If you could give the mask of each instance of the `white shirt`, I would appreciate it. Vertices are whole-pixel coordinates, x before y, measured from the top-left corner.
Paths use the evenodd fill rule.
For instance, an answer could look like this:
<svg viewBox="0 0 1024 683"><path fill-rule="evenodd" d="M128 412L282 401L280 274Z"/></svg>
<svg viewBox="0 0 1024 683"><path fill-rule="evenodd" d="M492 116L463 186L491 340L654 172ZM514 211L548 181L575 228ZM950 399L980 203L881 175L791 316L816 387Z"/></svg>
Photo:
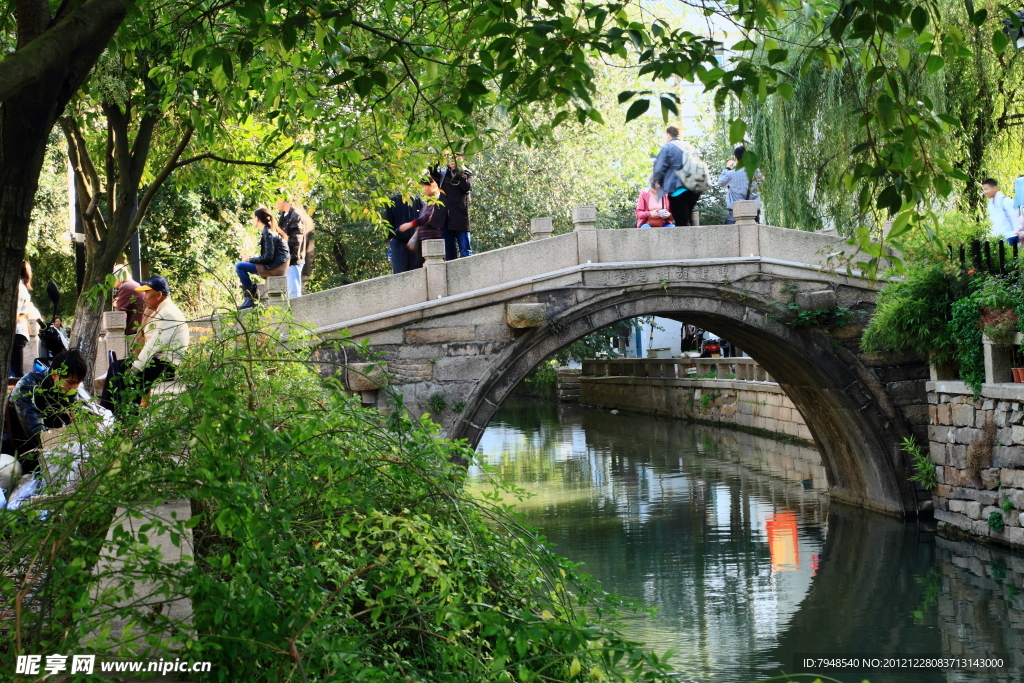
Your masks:
<svg viewBox="0 0 1024 683"><path fill-rule="evenodd" d="M189 328L185 316L169 298L165 298L157 308L144 328L145 344L133 366L136 369L141 369L150 358L155 356L172 365L180 364L183 354L189 343Z"/></svg>
<svg viewBox="0 0 1024 683"><path fill-rule="evenodd" d="M1021 227L1021 220L1018 212L1014 209L1012 200L1000 191L997 191L993 198L988 201L988 211L993 227L993 234L1004 239L1011 237L1016 234Z"/></svg>
<svg viewBox="0 0 1024 683"><path fill-rule="evenodd" d="M16 333L26 337L32 336L37 326L37 320L42 316L32 301L30 292L23 281L19 280L18 287L18 304L16 326Z"/></svg>

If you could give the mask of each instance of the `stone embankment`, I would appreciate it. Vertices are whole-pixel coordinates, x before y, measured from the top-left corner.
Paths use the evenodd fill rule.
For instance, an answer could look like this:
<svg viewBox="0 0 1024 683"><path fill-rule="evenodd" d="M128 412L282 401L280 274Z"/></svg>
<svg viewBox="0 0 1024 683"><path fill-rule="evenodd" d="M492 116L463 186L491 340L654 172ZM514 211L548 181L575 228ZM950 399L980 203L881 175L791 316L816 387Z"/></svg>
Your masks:
<svg viewBox="0 0 1024 683"><path fill-rule="evenodd" d="M585 405L683 419L702 423L733 426L756 433L790 439L813 445L812 436L801 414L780 386L751 358L731 358L705 359L686 358L682 359L623 359L584 361L580 382L580 402Z"/></svg>
<svg viewBox="0 0 1024 683"><path fill-rule="evenodd" d="M936 518L941 529L946 528L1024 548L1024 385L1008 383L985 384L977 400L965 383L958 381L932 381L927 384L930 417L929 436L929 457L934 466L938 484L932 492Z"/></svg>

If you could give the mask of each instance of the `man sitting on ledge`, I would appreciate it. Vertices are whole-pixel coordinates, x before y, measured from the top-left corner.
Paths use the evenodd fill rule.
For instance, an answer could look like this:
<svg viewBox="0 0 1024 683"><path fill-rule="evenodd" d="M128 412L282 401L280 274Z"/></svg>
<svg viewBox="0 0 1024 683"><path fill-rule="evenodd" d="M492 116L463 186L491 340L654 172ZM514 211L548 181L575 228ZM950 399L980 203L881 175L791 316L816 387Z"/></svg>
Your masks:
<svg viewBox="0 0 1024 683"><path fill-rule="evenodd" d="M132 374L137 376L133 383L141 395L147 394L154 384L160 381L174 378L176 370L189 343L189 328L185 316L170 298L169 286L165 278L153 275L144 285L135 290L143 293L147 305L153 312L144 328L145 344L132 366Z"/></svg>

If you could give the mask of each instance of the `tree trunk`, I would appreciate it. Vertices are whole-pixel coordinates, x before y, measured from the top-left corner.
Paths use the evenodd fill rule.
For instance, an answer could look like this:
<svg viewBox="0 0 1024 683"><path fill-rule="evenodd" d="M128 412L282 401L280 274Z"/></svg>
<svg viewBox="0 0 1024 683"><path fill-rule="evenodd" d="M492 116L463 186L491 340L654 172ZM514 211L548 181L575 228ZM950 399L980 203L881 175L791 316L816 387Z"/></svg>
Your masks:
<svg viewBox="0 0 1024 683"><path fill-rule="evenodd" d="M70 50L58 60L35 62L39 73L22 87L12 87L0 105L0 359L5 370L9 365L17 307L17 286L24 257L29 223L48 136L56 120L85 79L126 14L126 0L93 0L77 7L72 16L87 8L93 21L83 21L81 16L63 17L54 26L30 19L43 10L49 18L49 2L19 2L14 9L18 23L18 49L14 54L58 43L67 47L71 44L54 29L65 29L65 22L75 21L79 33ZM12 56L6 56L0 65L7 65ZM0 389L0 398L6 390L5 381Z"/></svg>

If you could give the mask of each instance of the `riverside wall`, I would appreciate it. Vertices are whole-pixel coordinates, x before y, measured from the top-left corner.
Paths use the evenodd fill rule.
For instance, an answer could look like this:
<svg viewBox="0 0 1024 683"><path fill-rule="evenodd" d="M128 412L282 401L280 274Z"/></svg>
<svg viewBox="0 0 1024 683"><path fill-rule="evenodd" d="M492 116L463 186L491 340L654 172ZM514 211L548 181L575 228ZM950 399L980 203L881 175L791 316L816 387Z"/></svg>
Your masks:
<svg viewBox="0 0 1024 683"><path fill-rule="evenodd" d="M778 384L773 382L720 379L693 379L638 377L589 377L585 375L580 378L580 403L584 405L681 419L716 425L737 427L751 432L786 438L813 445L812 436L801 414Z"/></svg>
<svg viewBox="0 0 1024 683"><path fill-rule="evenodd" d="M978 397L961 381L940 381L927 382L929 409L929 455L938 483L932 491L935 517L940 529L990 540L1017 548L1024 548L1024 385L1004 383L984 384Z"/></svg>

